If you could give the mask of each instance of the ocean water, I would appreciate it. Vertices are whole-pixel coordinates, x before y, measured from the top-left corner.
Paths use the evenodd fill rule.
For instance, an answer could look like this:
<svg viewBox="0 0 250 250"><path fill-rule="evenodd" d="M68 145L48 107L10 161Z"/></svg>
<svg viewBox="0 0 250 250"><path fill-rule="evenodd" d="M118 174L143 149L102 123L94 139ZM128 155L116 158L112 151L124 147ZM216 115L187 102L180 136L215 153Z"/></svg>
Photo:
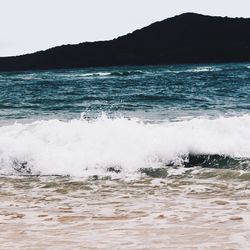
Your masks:
<svg viewBox="0 0 250 250"><path fill-rule="evenodd" d="M210 65L180 65L155 67L124 67L21 72L0 73L0 174L11 175L66 175L78 177L87 177L95 175L106 175L131 176L140 174L167 177L169 171L179 173L194 167L207 168L249 170L250 150L250 64L212 64Z"/></svg>
<svg viewBox="0 0 250 250"><path fill-rule="evenodd" d="M0 223L4 228L0 233L0 248L5 249L170 249L250 249L250 64L239 64L181 65L152 67L127 67L0 73Z"/></svg>

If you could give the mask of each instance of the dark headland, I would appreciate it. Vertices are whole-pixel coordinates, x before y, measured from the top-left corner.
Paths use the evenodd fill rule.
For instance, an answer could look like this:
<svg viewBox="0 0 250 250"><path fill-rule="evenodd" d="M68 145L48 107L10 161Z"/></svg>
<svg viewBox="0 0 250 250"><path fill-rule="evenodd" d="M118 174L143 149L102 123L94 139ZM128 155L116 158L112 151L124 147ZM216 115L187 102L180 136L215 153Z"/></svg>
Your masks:
<svg viewBox="0 0 250 250"><path fill-rule="evenodd" d="M150 25L134 32L109 41L87 42L75 45L65 45L34 53L15 57L0 57L0 71L34 70L87 67L111 66L134 65L152 65L165 64L188 63L206 63L229 62L239 62L250 61L250 19L240 18L216 17L208 16L192 13L186 13Z"/></svg>

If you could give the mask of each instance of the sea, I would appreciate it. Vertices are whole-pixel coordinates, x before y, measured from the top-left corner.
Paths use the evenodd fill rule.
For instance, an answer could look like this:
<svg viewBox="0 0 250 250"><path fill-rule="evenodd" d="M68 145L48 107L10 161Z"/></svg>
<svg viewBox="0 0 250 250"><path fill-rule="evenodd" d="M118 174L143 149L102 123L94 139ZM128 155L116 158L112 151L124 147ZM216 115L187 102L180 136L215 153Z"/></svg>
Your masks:
<svg viewBox="0 0 250 250"><path fill-rule="evenodd" d="M0 231L0 245L5 249L122 249L201 249L247 249L250 244L250 63L233 63L229 64L215 64L115 67L17 72L0 72L0 223L5 229Z"/></svg>

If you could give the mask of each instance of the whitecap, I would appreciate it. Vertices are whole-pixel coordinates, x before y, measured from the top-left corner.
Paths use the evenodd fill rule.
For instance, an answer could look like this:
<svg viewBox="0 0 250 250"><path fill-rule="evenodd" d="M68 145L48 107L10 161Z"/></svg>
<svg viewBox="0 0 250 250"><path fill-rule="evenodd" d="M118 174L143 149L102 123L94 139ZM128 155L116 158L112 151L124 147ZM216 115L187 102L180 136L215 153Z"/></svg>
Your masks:
<svg viewBox="0 0 250 250"><path fill-rule="evenodd" d="M58 120L38 121L27 124L16 123L12 125L4 125L0 127L0 173L5 174L26 171L34 174L55 175L89 176L95 174L104 174L108 168L113 167L120 169L125 173L133 173L142 168L148 167L152 168L164 166L171 162L180 163L185 155L191 154L204 155L221 155L240 158L250 158L250 115L236 117L222 117L215 119L198 118L190 120L174 122L167 121L163 123L155 124L145 123L139 119L115 118L111 119L104 115L96 120L86 120L83 115L80 120L72 120L67 122Z"/></svg>

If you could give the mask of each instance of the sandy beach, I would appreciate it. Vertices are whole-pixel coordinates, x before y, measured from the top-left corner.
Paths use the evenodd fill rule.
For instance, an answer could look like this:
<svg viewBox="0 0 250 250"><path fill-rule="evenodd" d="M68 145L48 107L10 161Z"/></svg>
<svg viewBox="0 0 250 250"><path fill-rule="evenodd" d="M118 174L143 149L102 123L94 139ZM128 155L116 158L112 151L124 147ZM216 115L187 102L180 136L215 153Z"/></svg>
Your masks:
<svg viewBox="0 0 250 250"><path fill-rule="evenodd" d="M90 179L77 179L66 177L0 177L0 223L2 229L0 233L0 249L7 249L247 249L250 245L250 233L249 229L250 213L250 183L246 180L250 177L248 173L242 174L237 171L224 171L216 170L216 178L212 178L215 172L203 171L195 177L174 177L166 179L154 179L147 177L142 177L138 179L115 179L105 178L98 180Z"/></svg>

